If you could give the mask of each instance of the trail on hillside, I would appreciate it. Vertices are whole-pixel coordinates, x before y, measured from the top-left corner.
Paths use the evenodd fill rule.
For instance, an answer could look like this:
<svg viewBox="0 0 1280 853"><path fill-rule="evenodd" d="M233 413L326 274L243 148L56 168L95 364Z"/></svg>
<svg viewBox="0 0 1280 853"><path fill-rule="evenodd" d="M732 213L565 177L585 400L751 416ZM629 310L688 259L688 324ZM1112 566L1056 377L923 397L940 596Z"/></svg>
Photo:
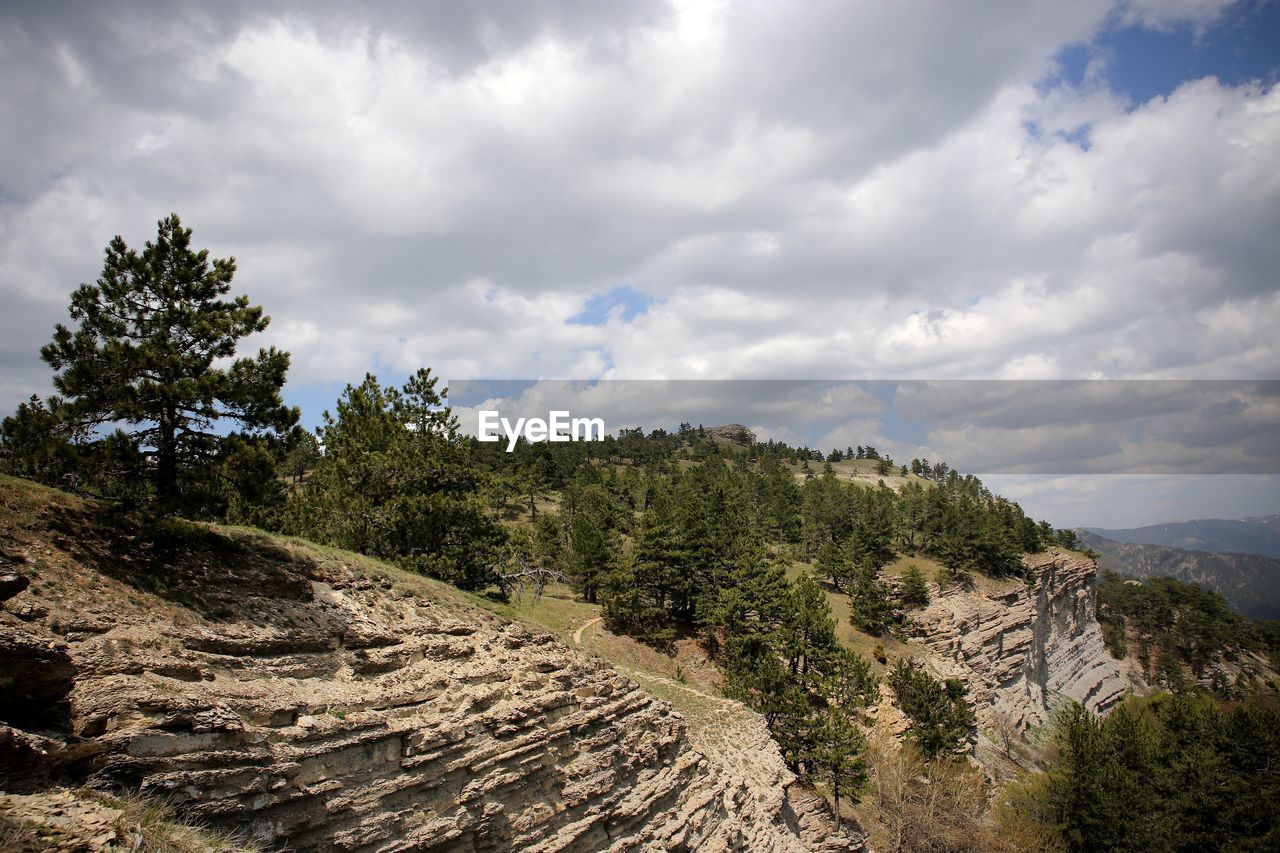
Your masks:
<svg viewBox="0 0 1280 853"><path fill-rule="evenodd" d="M582 639L584 630L602 621L602 617L596 617L586 622L575 631L573 635L573 642L577 645L582 645Z"/></svg>

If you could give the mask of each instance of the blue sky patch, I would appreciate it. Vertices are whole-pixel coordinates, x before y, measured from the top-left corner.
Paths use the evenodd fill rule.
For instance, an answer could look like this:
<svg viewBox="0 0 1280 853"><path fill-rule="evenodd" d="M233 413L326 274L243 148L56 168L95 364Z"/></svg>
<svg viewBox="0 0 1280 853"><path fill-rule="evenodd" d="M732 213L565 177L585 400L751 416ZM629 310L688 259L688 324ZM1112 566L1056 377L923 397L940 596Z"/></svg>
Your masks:
<svg viewBox="0 0 1280 853"><path fill-rule="evenodd" d="M1127 97L1134 108L1156 97L1168 95L1185 82L1211 76L1228 85L1240 85L1256 79L1269 86L1280 77L1280 3L1273 0L1243 0L1226 9L1220 18L1201 32L1187 22L1163 31L1111 21L1090 44L1072 44L1058 53L1059 72L1042 82L1047 87L1062 84L1078 87L1084 84L1091 61L1102 60L1102 76L1111 89Z"/></svg>
<svg viewBox="0 0 1280 853"><path fill-rule="evenodd" d="M582 311L567 320L569 324L596 326L605 325L611 312L621 307L621 321L627 323L645 312L658 301L636 290L629 285L621 285L605 293L593 295L585 302Z"/></svg>

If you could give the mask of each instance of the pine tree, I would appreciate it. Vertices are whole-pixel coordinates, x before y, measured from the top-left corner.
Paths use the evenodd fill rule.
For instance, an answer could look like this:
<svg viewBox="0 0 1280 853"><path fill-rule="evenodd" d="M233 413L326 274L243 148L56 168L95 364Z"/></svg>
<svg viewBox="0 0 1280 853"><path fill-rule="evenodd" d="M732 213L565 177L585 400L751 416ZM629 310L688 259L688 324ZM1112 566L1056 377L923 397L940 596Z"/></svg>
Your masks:
<svg viewBox="0 0 1280 853"><path fill-rule="evenodd" d="M495 569L501 557L502 531L486 512L481 493L482 481L470 458L470 444L457 435L457 423L429 369L421 369L400 389L381 386L371 374L358 386L347 386L334 414L326 412L320 434L326 453L300 491L291 500L288 525L296 532L322 542L395 561L406 567L474 589L496 581Z"/></svg>
<svg viewBox="0 0 1280 853"><path fill-rule="evenodd" d="M84 442L88 436L73 431L71 421L62 415L63 401L58 397L52 397L46 402L33 395L28 402L21 403L14 415L5 418L0 429L0 467L8 473L53 486L63 486L76 489L84 475Z"/></svg>
<svg viewBox="0 0 1280 853"><path fill-rule="evenodd" d="M975 717L964 698L968 689L958 680L939 681L910 659L899 659L890 671L887 681L897 694L900 707L911 721L910 738L924 755L930 757L956 752L965 746L976 723Z"/></svg>
<svg viewBox="0 0 1280 853"><path fill-rule="evenodd" d="M844 708L868 707L878 700L878 681L867 659L847 647L840 647L823 659L825 669L821 690L828 700Z"/></svg>
<svg viewBox="0 0 1280 853"><path fill-rule="evenodd" d="M146 469L160 510L202 510L191 505L197 492L206 491L226 447L224 424L234 423L250 437L283 433L296 423L299 412L283 405L280 394L289 365L289 354L270 348L222 367L214 365L235 356L239 339L265 329L270 319L244 295L225 301L235 270L235 259L209 259L207 250L192 250L190 233L174 213L158 223L158 236L139 253L128 248L119 235L108 244L103 271L95 284L83 284L71 297L70 314L76 328L57 324L52 341L41 350L41 357L55 370L54 386L64 399L59 414L79 433L110 423L129 424L128 439L148 462Z"/></svg>
<svg viewBox="0 0 1280 853"><path fill-rule="evenodd" d="M868 562L855 567L850 590L851 623L858 629L874 635L880 635L899 619L892 600L888 586L880 579L877 570Z"/></svg>
<svg viewBox="0 0 1280 853"><path fill-rule="evenodd" d="M814 766L818 776L826 780L831 788L834 804L834 814L837 825L841 823L840 802L842 797L852 797L855 801L869 778L869 767L864 757L865 739L857 725L845 709L835 705L828 705L824 712L819 712L813 720L807 757Z"/></svg>
<svg viewBox="0 0 1280 853"><path fill-rule="evenodd" d="M836 653L839 647L835 632L835 625L826 595L818 584L809 575L802 575L791 582L788 594L788 614L779 633L779 644L781 655L787 662L792 677L806 692L814 678L814 671L824 670L826 661Z"/></svg>
<svg viewBox="0 0 1280 853"><path fill-rule="evenodd" d="M878 487L874 489L858 489L859 496L855 518L848 536L846 548L846 561L854 566L870 566L877 570L887 564L893 555L893 536L897 526L897 514L896 497L891 489Z"/></svg>
<svg viewBox="0 0 1280 853"><path fill-rule="evenodd" d="M566 573L571 583L588 603L596 603L609 573L613 570L620 554L621 540L615 527L609 496L600 485L592 484L577 490L576 505L567 523Z"/></svg>
<svg viewBox="0 0 1280 853"><path fill-rule="evenodd" d="M294 484L301 483L305 474L315 468L319 463L323 455L319 441L315 434L309 431L302 430L298 433L291 448L285 458L282 473L293 478Z"/></svg>
<svg viewBox="0 0 1280 853"><path fill-rule="evenodd" d="M904 605L917 606L925 606L929 604L930 598L926 581L923 573L917 564L912 563L905 568L902 577L902 584L900 590L900 599Z"/></svg>

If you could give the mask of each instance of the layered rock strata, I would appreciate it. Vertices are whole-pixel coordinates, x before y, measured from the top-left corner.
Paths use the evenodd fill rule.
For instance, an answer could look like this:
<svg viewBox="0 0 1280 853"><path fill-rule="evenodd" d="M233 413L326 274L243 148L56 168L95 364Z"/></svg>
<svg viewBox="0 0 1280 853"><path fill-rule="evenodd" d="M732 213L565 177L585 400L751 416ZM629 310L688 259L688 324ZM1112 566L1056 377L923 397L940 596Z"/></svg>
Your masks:
<svg viewBox="0 0 1280 853"><path fill-rule="evenodd" d="M0 610L0 679L10 697L0 718L0 788L31 795L56 785L83 785L164 797L180 815L215 829L239 832L268 849L378 851L431 850L752 850L859 849L858 840L836 830L824 802L797 788L757 716L745 711L743 739L751 756L703 754L690 743L684 718L615 670L545 634L473 606L452 590L345 556L250 536L187 531L190 540L153 547L127 529L98 530L83 509L72 504L44 507L40 523L5 525L5 555L33 583ZM62 525L78 535L43 540L37 531Z"/></svg>
<svg viewBox="0 0 1280 853"><path fill-rule="evenodd" d="M1133 686L1117 661L1107 652L1096 616L1095 564L1092 560L1058 551L1026 557L1035 582L1028 584L1010 582L987 593L954 589L934 597L929 606L913 616L914 632L934 655L933 665L943 675L962 678L969 686L981 730L989 733L1007 728L1020 733L1048 722L1055 697L1068 697L1095 711L1106 712Z"/></svg>

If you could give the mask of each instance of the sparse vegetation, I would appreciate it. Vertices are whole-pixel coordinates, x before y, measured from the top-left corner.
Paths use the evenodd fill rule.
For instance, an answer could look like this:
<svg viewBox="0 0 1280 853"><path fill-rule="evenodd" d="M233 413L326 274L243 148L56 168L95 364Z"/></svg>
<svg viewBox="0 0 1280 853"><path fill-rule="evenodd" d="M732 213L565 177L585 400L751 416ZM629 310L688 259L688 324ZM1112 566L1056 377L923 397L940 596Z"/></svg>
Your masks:
<svg viewBox="0 0 1280 853"><path fill-rule="evenodd" d="M869 746L867 757L871 770L871 781L864 800L857 810L858 817L872 829L871 843L875 849L895 853L934 853L938 851L1032 850L1007 844L989 831L985 820L986 804L985 786L979 770L964 760L944 759L927 761L913 747L900 745L890 737L876 737Z"/></svg>
<svg viewBox="0 0 1280 853"><path fill-rule="evenodd" d="M1099 589L1098 614L1108 648L1116 658L1124 658L1133 644L1148 676L1174 692L1189 689L1195 679L1202 679L1217 661L1237 659L1246 651L1274 655L1278 648L1267 625L1250 620L1231 611L1221 595L1171 578L1155 578L1139 581L1106 572ZM1223 679L1219 671L1208 683L1214 691L1227 698L1237 694L1236 685Z"/></svg>
<svg viewBox="0 0 1280 853"><path fill-rule="evenodd" d="M255 853L260 848L247 841L183 821L164 800L127 793L110 794L85 788L75 790L57 789L31 800L21 816L0 809L0 849L18 852L58 849L130 850L145 853Z"/></svg>

